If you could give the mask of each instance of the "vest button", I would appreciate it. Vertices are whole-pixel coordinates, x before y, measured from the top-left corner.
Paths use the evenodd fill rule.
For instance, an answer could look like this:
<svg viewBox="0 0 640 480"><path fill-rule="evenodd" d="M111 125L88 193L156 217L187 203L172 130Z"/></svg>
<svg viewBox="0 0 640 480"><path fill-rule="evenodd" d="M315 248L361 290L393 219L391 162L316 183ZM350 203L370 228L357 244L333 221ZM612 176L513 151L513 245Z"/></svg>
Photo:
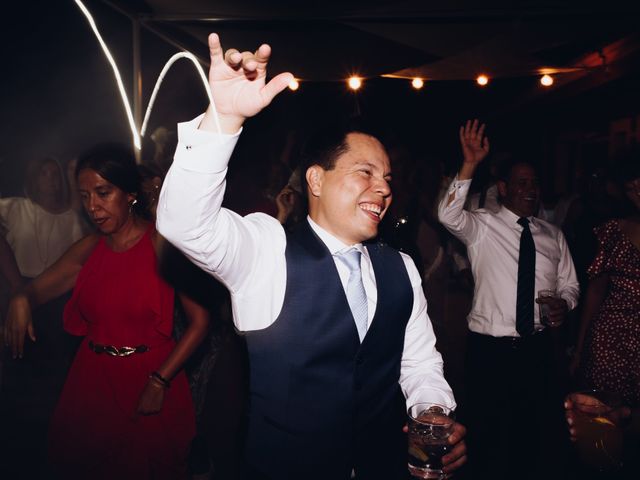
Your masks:
<svg viewBox="0 0 640 480"><path fill-rule="evenodd" d="M360 364L364 363L364 357L361 355L357 355L356 358L356 364L358 365L362 365Z"/></svg>

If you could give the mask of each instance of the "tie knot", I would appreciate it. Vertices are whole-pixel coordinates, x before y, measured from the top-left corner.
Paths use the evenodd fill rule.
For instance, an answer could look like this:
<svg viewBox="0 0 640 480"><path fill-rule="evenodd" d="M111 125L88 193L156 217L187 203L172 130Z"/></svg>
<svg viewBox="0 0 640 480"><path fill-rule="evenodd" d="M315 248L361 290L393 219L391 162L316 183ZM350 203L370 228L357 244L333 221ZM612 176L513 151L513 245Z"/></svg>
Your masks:
<svg viewBox="0 0 640 480"><path fill-rule="evenodd" d="M528 218L524 217L520 217L517 222L519 224L524 228L528 228L529 224L529 222Z"/></svg>
<svg viewBox="0 0 640 480"><path fill-rule="evenodd" d="M360 271L360 264L361 252L355 248L351 248L343 252L337 253L337 258L341 260L344 265L348 268L350 272Z"/></svg>

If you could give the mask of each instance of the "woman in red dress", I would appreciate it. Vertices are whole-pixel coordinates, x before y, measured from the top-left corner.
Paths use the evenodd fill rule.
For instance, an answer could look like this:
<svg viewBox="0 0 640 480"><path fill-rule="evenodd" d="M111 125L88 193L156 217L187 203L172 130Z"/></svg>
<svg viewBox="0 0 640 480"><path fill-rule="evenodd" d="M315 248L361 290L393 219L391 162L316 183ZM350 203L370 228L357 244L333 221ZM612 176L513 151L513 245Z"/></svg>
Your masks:
<svg viewBox="0 0 640 480"><path fill-rule="evenodd" d="M85 337L73 362L51 423L49 437L49 459L54 470L66 478L162 478L173 479L186 478L188 449L195 432L194 412L186 377L180 368L205 336L208 326L207 312L185 296L180 298L191 323L177 345L172 338L174 290L158 275L157 257L162 241L149 218L145 216L145 199L141 193L139 176L131 153L120 147L108 145L95 148L80 159L76 168L77 186L85 209L99 231L75 243L58 262L44 272L12 299L7 324L7 338L14 357L22 357L25 335L35 342L36 336L31 319L31 310L72 288L74 292L64 311L64 326L68 332Z"/></svg>

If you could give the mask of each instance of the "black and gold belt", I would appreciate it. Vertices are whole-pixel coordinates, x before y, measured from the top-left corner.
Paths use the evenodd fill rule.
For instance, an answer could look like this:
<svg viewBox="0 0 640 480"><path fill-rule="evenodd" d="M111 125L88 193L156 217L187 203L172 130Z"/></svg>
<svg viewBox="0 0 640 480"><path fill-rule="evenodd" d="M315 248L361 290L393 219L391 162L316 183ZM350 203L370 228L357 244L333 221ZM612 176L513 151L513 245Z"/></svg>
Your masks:
<svg viewBox="0 0 640 480"><path fill-rule="evenodd" d="M124 357L129 356L133 354L140 353L146 353L150 348L146 345L139 345L134 347L130 346L121 346L119 347L111 345L107 345L97 344L89 340L88 345L91 350L97 354L104 353L111 356Z"/></svg>

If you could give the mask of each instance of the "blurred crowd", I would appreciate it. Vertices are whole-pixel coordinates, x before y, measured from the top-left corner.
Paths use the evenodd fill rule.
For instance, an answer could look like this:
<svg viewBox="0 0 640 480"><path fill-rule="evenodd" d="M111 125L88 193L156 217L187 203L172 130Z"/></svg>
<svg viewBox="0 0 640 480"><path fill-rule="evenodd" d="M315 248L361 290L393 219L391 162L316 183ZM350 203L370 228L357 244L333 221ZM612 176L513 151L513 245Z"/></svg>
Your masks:
<svg viewBox="0 0 640 480"><path fill-rule="evenodd" d="M100 170L95 166L77 168L80 157L63 163L52 157L33 161L25 171L24 196L0 198L0 324L8 345L7 317L20 317L18 296L27 295L30 307L27 338L18 350L5 347L0 364L1 477L6 478L50 478L48 435L49 427L61 414L55 410L82 340L71 334L73 313L68 312L83 280L65 255L66 251L95 252L100 234L112 235L93 213L91 195L107 195L96 186L78 185L83 172ZM564 236L580 290L575 305L569 305L560 324L545 328L553 332L548 356L536 365L549 369L559 404L571 392L594 389L617 393L625 413L624 425L637 429L640 404L640 155L632 148L613 157L583 164L577 175L575 191L555 193L550 173L540 169L540 163L528 162L535 171L536 206L531 215ZM240 476L248 375L245 339L234 330L228 292L217 280L198 269L168 244L156 248L158 277L186 301L169 302L172 327L165 333L176 349L189 348L174 364L157 365L149 382L161 388L180 381L177 372L184 368L193 408L194 428L188 436L187 462L190 478L234 479ZM477 241L451 233L455 228L443 225L439 207L452 193L451 186L459 179L461 162L434 158L391 137L386 145L393 168L393 202L380 226L378 240L410 255L420 273L429 315L444 362L445 375L458 400L458 418L473 423L473 404L478 386L470 385L468 350L478 341L469 336L467 319L482 291L478 261L471 252ZM289 231L306 218L305 175L298 167L297 156L302 139L293 131L279 151L266 160L271 168L258 187L246 183L241 174L229 179L226 206L243 214L260 211L272 215ZM122 191L140 195L122 203L122 215L138 215L136 242L151 230L152 234L159 193L175 149L177 134L162 126L153 133L155 152L136 166L135 185ZM465 212L483 215L500 213L519 152L487 152L477 168L463 206ZM203 324L195 342L190 302L202 308ZM490 447L496 449L508 448L509 432L496 430ZM139 279L154 286L157 278L149 273ZM488 478L464 471L459 478ZM628 448L638 448L638 438L631 435ZM101 283L119 282L121 278L101 277ZM470 459L473 466L473 437L470 432ZM48 270L61 273L50 278L42 274ZM120 295L105 287L101 295ZM569 463L564 478L573 478ZM85 403L86 392L74 392ZM146 211L132 214L138 204ZM49 283L70 287L54 289ZM165 410L172 404L166 397Z"/></svg>

